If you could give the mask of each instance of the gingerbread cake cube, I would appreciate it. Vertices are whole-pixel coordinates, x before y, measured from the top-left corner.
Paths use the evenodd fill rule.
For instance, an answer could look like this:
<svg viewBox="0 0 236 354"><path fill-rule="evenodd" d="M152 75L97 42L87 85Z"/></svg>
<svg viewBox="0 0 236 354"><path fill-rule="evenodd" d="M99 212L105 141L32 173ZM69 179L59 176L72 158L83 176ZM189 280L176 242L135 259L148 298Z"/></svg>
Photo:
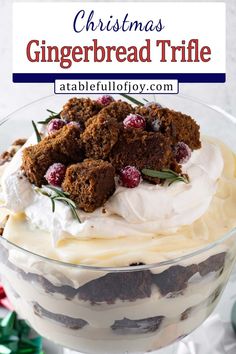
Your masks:
<svg viewBox="0 0 236 354"><path fill-rule="evenodd" d="M86 157L90 158L99 159L106 159L108 156L112 148L116 143L118 139L119 129L119 125L116 119L110 117L103 113L99 113L95 118L90 121L90 124L86 128L81 137L84 144L85 151Z"/></svg>
<svg viewBox="0 0 236 354"><path fill-rule="evenodd" d="M62 187L65 192L69 193L70 198L75 202L77 207L87 212L93 212L96 208L101 207L114 192L115 190L115 170L111 164L108 161L87 159L80 163L74 164L67 168L66 175Z"/></svg>
<svg viewBox="0 0 236 354"><path fill-rule="evenodd" d="M145 168L159 171L165 168L179 168L177 164L174 163L173 159L173 155L169 138L160 133L149 132L138 129L127 128L121 130L119 140L113 149L110 155L110 161L117 171L127 166L134 166L140 171ZM143 175L143 178L148 180L153 183L160 183L159 179Z"/></svg>
<svg viewBox="0 0 236 354"><path fill-rule="evenodd" d="M183 142L189 146L191 150L199 149L201 147L200 134L200 127L193 118L185 114L166 108L160 108L153 106L148 107L137 107L136 112L146 118L148 130L152 130L154 125L155 121L159 122L159 132L165 135L170 137L173 145L177 144L179 142Z"/></svg>
<svg viewBox="0 0 236 354"><path fill-rule="evenodd" d="M75 121L80 123L82 128L83 128L86 121L90 118L98 114L98 113L103 107L103 105L95 100L91 100L90 98L77 98L75 97L71 99L63 106L63 108L61 112L61 118L67 121Z"/></svg>
<svg viewBox="0 0 236 354"><path fill-rule="evenodd" d="M57 132L45 138L40 142L36 145L30 146L23 150L22 163L22 167L24 171L30 182L40 187L43 184L47 183L44 177L47 170L53 163L59 162L67 165L71 163L82 161L84 157L84 151L83 153L82 143L80 139L80 131L78 127L74 126L65 126Z"/></svg>
<svg viewBox="0 0 236 354"><path fill-rule="evenodd" d="M106 116L114 119L118 122L122 122L128 115L134 112L134 108L128 103L120 100L110 103L107 107L106 105L100 112L102 114ZM86 126L94 119L92 118L86 122Z"/></svg>

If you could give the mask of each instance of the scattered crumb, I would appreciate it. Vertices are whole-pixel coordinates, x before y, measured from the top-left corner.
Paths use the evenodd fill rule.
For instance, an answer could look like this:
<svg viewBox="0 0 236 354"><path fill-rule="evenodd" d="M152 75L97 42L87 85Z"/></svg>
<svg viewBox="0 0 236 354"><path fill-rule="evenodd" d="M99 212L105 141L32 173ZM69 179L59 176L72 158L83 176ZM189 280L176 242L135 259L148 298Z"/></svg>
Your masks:
<svg viewBox="0 0 236 354"><path fill-rule="evenodd" d="M23 139L18 139L13 142L12 145L18 146L22 146L26 143L27 139L21 138Z"/></svg>
<svg viewBox="0 0 236 354"><path fill-rule="evenodd" d="M192 309L190 308L186 309L181 315L181 321L183 321L187 319L188 319L190 313Z"/></svg>

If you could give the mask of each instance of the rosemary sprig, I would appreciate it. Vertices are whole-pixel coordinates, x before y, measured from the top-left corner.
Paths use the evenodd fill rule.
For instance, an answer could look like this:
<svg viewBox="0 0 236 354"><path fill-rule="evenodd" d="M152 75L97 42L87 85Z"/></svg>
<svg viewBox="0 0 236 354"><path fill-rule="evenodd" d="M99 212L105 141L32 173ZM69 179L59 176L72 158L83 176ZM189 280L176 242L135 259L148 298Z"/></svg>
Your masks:
<svg viewBox="0 0 236 354"><path fill-rule="evenodd" d="M46 109L46 111L53 115L58 115L58 113L56 113L56 112L49 109Z"/></svg>
<svg viewBox="0 0 236 354"><path fill-rule="evenodd" d="M52 194L48 193L45 189L41 188L37 188L34 190L39 193L50 198L52 205L52 212L55 212L55 201L60 201L68 205L74 218L78 220L79 223L81 223L81 221L78 215L76 210L76 206L74 202L69 198L69 194L55 187L54 187L47 185L46 188L51 190L53 192Z"/></svg>
<svg viewBox="0 0 236 354"><path fill-rule="evenodd" d="M144 104L136 99L126 94L120 94L120 95L129 100L133 103L140 106L144 106Z"/></svg>
<svg viewBox="0 0 236 354"><path fill-rule="evenodd" d="M188 184L189 182L188 176L184 175L180 175L174 171L169 169L163 169L160 171L149 169L143 169L142 172L143 174L148 176L151 177L162 179L164 179L168 181L168 185L171 185L172 183L180 181Z"/></svg>
<svg viewBox="0 0 236 354"><path fill-rule="evenodd" d="M57 113L49 109L45 110L50 113L49 117L48 117L44 120L43 121L39 121L38 124L48 124L52 119L56 118L60 118L60 113L61 112Z"/></svg>
<svg viewBox="0 0 236 354"><path fill-rule="evenodd" d="M34 121L32 121L32 123L36 136L38 144L42 139L37 127Z"/></svg>

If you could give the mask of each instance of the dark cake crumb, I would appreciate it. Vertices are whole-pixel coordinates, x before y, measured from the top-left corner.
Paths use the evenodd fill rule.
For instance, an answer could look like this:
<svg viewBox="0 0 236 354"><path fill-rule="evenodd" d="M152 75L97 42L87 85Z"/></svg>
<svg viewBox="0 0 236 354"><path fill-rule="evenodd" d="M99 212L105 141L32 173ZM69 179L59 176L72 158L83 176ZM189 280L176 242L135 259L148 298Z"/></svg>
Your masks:
<svg viewBox="0 0 236 354"><path fill-rule="evenodd" d="M217 254L210 257L206 260L198 265L199 272L201 276L204 276L210 273L210 272L214 272L218 271L222 268L223 268L225 262L226 254L227 253L223 252L218 254Z"/></svg>
<svg viewBox="0 0 236 354"><path fill-rule="evenodd" d="M191 306L190 308L188 308L181 314L180 319L182 321L186 320L186 318L187 320L192 310Z"/></svg>
<svg viewBox="0 0 236 354"><path fill-rule="evenodd" d="M193 265L185 267L180 265L176 265L171 267L159 274L154 274L153 277L154 282L158 287L161 294L165 296L166 295L170 293L175 293L183 290L187 287L188 281L198 270L198 266L197 265Z"/></svg>
<svg viewBox="0 0 236 354"><path fill-rule="evenodd" d="M101 112L102 113L105 115L115 119L119 122L121 122L130 114L134 112L134 109L129 103L119 100L111 103L107 106L102 109Z"/></svg>
<svg viewBox="0 0 236 354"><path fill-rule="evenodd" d="M193 118L185 114L171 110L167 108L159 108L154 106L148 107L136 107L136 113L146 117L148 130L153 130L153 125L151 124L155 121L160 121L160 132L170 137L173 145L174 145L181 141L188 145L192 150L201 148L200 135L200 128Z"/></svg>
<svg viewBox="0 0 236 354"><path fill-rule="evenodd" d="M4 152L0 155L0 166L4 165L6 162L10 162L13 157L16 153L18 151L19 147L16 146L12 146L10 149Z"/></svg>
<svg viewBox="0 0 236 354"><path fill-rule="evenodd" d="M84 144L85 151L86 157L90 158L99 159L106 159L108 156L111 150L118 140L119 128L118 122L113 118L108 118L110 117L103 113L99 113L94 119L92 119L81 136L81 138Z"/></svg>
<svg viewBox="0 0 236 354"><path fill-rule="evenodd" d="M121 124L126 117L130 114L134 112L134 109L129 103L119 100L111 103L103 108L102 109L99 113L107 118L114 119L119 123ZM95 116L92 117L86 121L85 125L88 126L94 120Z"/></svg>
<svg viewBox="0 0 236 354"><path fill-rule="evenodd" d="M110 156L110 161L117 171L127 166L134 166L140 171L145 168L160 170L164 168L178 168L178 164L174 164L173 155L169 138L158 132L148 132L137 129L132 129L129 128L125 129L121 129L119 140L112 150ZM143 178L153 183L158 183L161 181L157 178L149 177L143 174Z"/></svg>
<svg viewBox="0 0 236 354"><path fill-rule="evenodd" d="M69 193L70 197L76 204L80 208L87 212L93 212L97 208L103 205L108 198L114 193L115 189L115 171L113 167L109 162L101 160L94 160L88 159L80 163L72 165L67 169L65 178L62 187L65 192Z"/></svg>
<svg viewBox="0 0 236 354"><path fill-rule="evenodd" d="M68 285L56 286L44 277L40 275L26 272L9 262L8 250L4 247L0 247L0 254L2 262L18 274L25 280L34 283L40 284L46 293L57 293L65 296L68 301L72 300L76 295L81 300L88 301L92 304L105 302L108 304L114 304L117 299L131 301L151 297L153 283L157 285L162 296L174 297L184 291L188 285L188 281L194 274L198 272L199 265L197 264L185 267L181 266L174 266L167 269L159 274L154 274L147 270L136 271L113 273L109 273L102 277L92 280L78 288L74 288ZM219 296L222 290L221 284L208 298L208 303L214 302ZM144 265L142 262L129 265L132 267ZM183 311L183 320L186 319L187 312ZM210 257L205 262L211 262ZM211 267L211 271L214 271L215 267ZM220 270L219 263L217 267ZM223 267L222 262L220 267ZM218 272L217 277L220 277Z"/></svg>
<svg viewBox="0 0 236 354"><path fill-rule="evenodd" d="M51 165L59 162L63 164L68 165L69 163L83 161L84 155L82 147L82 143L80 139L80 131L77 127L73 126L66 126L62 128L62 129L48 137L44 138L41 142L36 145L30 146L23 150L22 167L29 181L39 187L47 182L44 177L46 172Z"/></svg>
<svg viewBox="0 0 236 354"><path fill-rule="evenodd" d="M52 135L45 138L43 140L44 143L51 146L55 152L60 154L66 156L69 163L78 162L84 159L84 152L82 147L82 143L80 137L80 130L78 126L72 125L66 125L61 129L57 132Z"/></svg>
<svg viewBox="0 0 236 354"><path fill-rule="evenodd" d="M213 304L219 297L221 293L222 292L224 287L221 285L216 288L216 289L211 295L208 300L209 305L210 304Z"/></svg>
<svg viewBox="0 0 236 354"><path fill-rule="evenodd" d="M69 100L63 107L62 111L61 112L61 118L67 121L74 121L78 122L83 126L88 119L96 115L104 106L100 103L98 101L92 100L89 98L78 98L74 97Z"/></svg>
<svg viewBox="0 0 236 354"><path fill-rule="evenodd" d="M1 154L0 155L0 166L4 165L6 162L10 162L13 157L20 148L25 144L26 140L27 139L16 139L11 145L9 149L5 151Z"/></svg>
<svg viewBox="0 0 236 354"><path fill-rule="evenodd" d="M5 163L10 161L12 157L9 151L4 151L0 156L0 166L4 165Z"/></svg>
<svg viewBox="0 0 236 354"><path fill-rule="evenodd" d="M192 150L201 148L200 133L200 128L198 124L189 116L180 112L176 112L172 110L166 109L159 110L159 114L163 123L166 121L167 125L170 120L170 125L165 129L171 138L174 144L179 142L183 142L189 146Z"/></svg>
<svg viewBox="0 0 236 354"><path fill-rule="evenodd" d="M145 263L141 262L134 262L136 263L132 263L128 266L131 266L132 267L145 265Z"/></svg>
<svg viewBox="0 0 236 354"><path fill-rule="evenodd" d="M88 322L82 319L78 318L73 318L65 315L53 313L45 309L40 305L38 303L34 303L33 305L34 313L38 316L43 318L47 318L63 325L63 326L73 330L77 330L81 329L88 324Z"/></svg>
<svg viewBox="0 0 236 354"><path fill-rule="evenodd" d="M147 270L143 271L137 271L117 273L110 273L102 277L89 282L84 285L78 289L78 295L81 300L89 301L92 303L98 303L104 301L108 303L114 303L116 299L126 300L133 301L151 296L152 275L150 271Z"/></svg>
<svg viewBox="0 0 236 354"><path fill-rule="evenodd" d="M22 146L26 143L27 139L21 138L22 139L18 139L13 142L12 145L19 146L21 147Z"/></svg>
<svg viewBox="0 0 236 354"><path fill-rule="evenodd" d="M212 272L220 271L223 267L225 262L226 252L221 253L217 254L210 257L205 261L198 264L193 264L189 266L185 267L179 265L170 267L165 271L159 274L153 274L154 282L158 287L162 295L166 295L169 293L175 293L184 290L187 286L188 281L194 274L199 273L203 277Z"/></svg>
<svg viewBox="0 0 236 354"><path fill-rule="evenodd" d="M24 279L31 282L36 282L40 284L47 294L48 293L57 294L57 293L65 296L65 298L69 301L73 299L76 295L77 291L78 290L68 285L65 285L57 286L52 283L44 277L37 274L31 273L26 273L22 270L20 270L20 273L23 279Z"/></svg>
<svg viewBox="0 0 236 354"><path fill-rule="evenodd" d="M112 326L111 325L112 330L116 332L118 334L126 335L135 334L142 334L152 332L154 332L158 330L164 318L164 316L155 316L157 317L145 318L146 319L133 320L126 318L125 318L121 320L116 320Z"/></svg>

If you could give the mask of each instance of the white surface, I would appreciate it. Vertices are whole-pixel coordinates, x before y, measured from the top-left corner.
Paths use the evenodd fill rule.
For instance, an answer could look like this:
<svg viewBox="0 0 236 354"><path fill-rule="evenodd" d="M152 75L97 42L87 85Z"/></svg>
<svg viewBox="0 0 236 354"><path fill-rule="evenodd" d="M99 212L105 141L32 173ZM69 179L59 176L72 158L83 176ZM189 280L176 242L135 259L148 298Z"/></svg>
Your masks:
<svg viewBox="0 0 236 354"><path fill-rule="evenodd" d="M11 5L13 0L0 0L0 79L0 119L19 107L36 99L53 93L53 84L13 84L11 81L12 66L11 57ZM226 0L227 8L227 84L180 84L180 93L191 95L199 98L211 104L220 106L230 113L236 115L236 102L235 98L236 86L236 42L235 38L236 34L236 0Z"/></svg>

